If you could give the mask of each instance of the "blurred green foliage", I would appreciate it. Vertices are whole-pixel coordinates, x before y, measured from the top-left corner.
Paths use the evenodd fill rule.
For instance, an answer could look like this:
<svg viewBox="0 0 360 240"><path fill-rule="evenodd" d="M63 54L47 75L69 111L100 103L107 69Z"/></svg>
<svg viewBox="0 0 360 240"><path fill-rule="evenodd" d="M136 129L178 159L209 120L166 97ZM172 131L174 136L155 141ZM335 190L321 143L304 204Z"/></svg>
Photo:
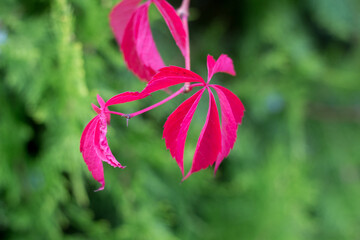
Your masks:
<svg viewBox="0 0 360 240"><path fill-rule="evenodd" d="M243 125L239 128L237 144L214 178L211 169L194 174L182 184L180 171L168 152L162 139L162 127L167 117L186 96L181 96L167 104L133 119L127 128L124 119L113 117L108 137L113 152L120 162L127 166L126 170L115 169L105 164L106 189L101 192L93 193L98 186L89 173L79 151L79 140L83 128L94 115L90 103L95 102L98 93L106 99L120 92L141 90L144 86L126 68L108 25L108 15L116 0L0 0L0 239L277 239L291 240L304 239L360 239L360 150L360 43L360 3L356 0L297 0L192 1L190 25L193 70L203 75L207 72L205 58L208 53L218 57L220 53L227 53L233 58L238 75L234 78L218 74L214 80L235 92L243 101L247 110ZM167 64L182 65L181 57L157 11L152 9L153 29L156 40ZM203 106L191 127L185 154L188 170L206 109ZM134 112L163 98L166 93L159 93L148 99L114 108L124 112ZM179 1L169 1L177 7Z"/></svg>

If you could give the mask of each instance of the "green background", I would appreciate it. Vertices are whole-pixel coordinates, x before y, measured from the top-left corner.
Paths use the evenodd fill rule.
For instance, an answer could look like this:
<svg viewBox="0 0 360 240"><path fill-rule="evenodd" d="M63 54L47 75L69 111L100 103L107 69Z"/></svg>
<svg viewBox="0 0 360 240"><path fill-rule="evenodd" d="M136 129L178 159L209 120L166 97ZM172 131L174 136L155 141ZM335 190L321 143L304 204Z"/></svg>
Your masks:
<svg viewBox="0 0 360 240"><path fill-rule="evenodd" d="M299 239L360 240L360 80L360 2L356 0L295 0L191 1L190 33L192 70L206 77L206 55L211 54L217 58L221 53L227 53L234 61L237 77L217 73L213 81L228 88L240 97L246 108L244 120L238 131L238 139L229 157L224 161L215 178L211 168L192 175L182 184L180 170L166 149L162 135L162 127L167 117L190 94L180 96L163 106L130 120L128 128L124 119L113 115L108 134L108 139L114 155L127 169L115 169L104 163L106 186L104 191L93 193L99 186L88 171L79 151L80 134L88 121L95 116L90 104L96 102L96 93L107 99L116 94L126 91L139 91L146 85L127 70L108 24L108 14L117 1L111 0L0 0L0 239L254 239L295 240ZM152 7L150 14L155 39L167 64L183 65L183 60L158 12ZM201 104L191 127L185 151L185 167L188 171L207 108L205 99ZM112 107L117 111L128 113L137 111L164 98L166 93L155 93L152 97L133 103ZM181 1L170 1L177 8Z"/></svg>

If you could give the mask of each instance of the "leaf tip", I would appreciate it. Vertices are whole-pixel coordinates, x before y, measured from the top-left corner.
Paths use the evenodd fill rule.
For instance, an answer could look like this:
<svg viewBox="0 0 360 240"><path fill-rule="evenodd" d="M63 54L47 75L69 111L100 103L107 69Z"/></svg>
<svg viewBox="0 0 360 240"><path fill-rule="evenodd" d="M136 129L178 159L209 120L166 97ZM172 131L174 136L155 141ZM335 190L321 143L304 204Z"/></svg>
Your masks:
<svg viewBox="0 0 360 240"><path fill-rule="evenodd" d="M103 185L96 190L94 190L94 192L98 192L104 190L105 182L100 183Z"/></svg>
<svg viewBox="0 0 360 240"><path fill-rule="evenodd" d="M101 108L104 108L105 106L105 102L99 94L97 94L97 99L99 104Z"/></svg>
<svg viewBox="0 0 360 240"><path fill-rule="evenodd" d="M92 107L95 112L99 114L101 113L101 109L94 104L91 104Z"/></svg>

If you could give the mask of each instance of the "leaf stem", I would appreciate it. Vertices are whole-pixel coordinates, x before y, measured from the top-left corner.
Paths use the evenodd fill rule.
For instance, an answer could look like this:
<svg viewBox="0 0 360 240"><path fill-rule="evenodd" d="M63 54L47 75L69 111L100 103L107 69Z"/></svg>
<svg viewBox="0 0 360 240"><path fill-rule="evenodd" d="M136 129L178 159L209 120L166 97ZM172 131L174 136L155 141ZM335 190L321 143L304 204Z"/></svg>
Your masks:
<svg viewBox="0 0 360 240"><path fill-rule="evenodd" d="M189 10L190 0L183 0L181 5L177 12L181 20L186 33L186 41L185 60L185 68L188 70L190 70L191 66L190 57L190 52L189 33L188 22ZM188 82L187 81L184 85L185 92L191 91L190 90L190 83Z"/></svg>
<svg viewBox="0 0 360 240"><path fill-rule="evenodd" d="M105 111L105 113L108 113L123 116L121 117L125 117L128 115L123 113L112 111L107 111L109 110Z"/></svg>
<svg viewBox="0 0 360 240"><path fill-rule="evenodd" d="M159 102L146 108L136 112L135 113L127 114L125 114L129 117L127 118L131 118L136 116L153 109L165 103L174 98L180 94L184 92L184 87L182 87L176 92L172 94L166 98Z"/></svg>
<svg viewBox="0 0 360 240"><path fill-rule="evenodd" d="M136 112L128 114L123 113L114 111L108 111L108 110L104 113L108 113L118 115L123 117L129 119L136 116L151 110L169 101L182 93L186 93L185 89L185 85L184 87L182 87L176 92L172 94L166 98L159 102L155 104ZM188 92L189 92L195 87L202 87L205 85L202 83L194 83L196 84L189 85L187 93Z"/></svg>

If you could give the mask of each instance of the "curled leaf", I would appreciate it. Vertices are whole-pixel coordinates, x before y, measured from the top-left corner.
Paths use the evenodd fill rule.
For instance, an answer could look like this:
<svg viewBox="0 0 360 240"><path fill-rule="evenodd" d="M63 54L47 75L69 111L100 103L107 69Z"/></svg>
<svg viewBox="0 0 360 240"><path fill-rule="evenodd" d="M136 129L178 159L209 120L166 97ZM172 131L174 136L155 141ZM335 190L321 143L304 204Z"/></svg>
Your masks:
<svg viewBox="0 0 360 240"><path fill-rule="evenodd" d="M186 56L187 42L188 37L180 18L173 7L164 0L158 0L148 1L139 6L140 0L124 0L115 6L111 12L110 17L110 25L121 50L122 50L125 61L129 69L142 80L149 81L154 74L161 68L165 66L155 44L152 34L149 21L148 13L150 4L153 2L161 13L177 45L184 56Z"/></svg>
<svg viewBox="0 0 360 240"><path fill-rule="evenodd" d="M119 46L121 46L123 37L125 30L125 29L131 18L131 17L136 10L141 0L123 0L113 8L111 12L109 17L110 21L110 25L112 29Z"/></svg>
<svg viewBox="0 0 360 240"><path fill-rule="evenodd" d="M157 72L157 70L165 66L162 59L159 54L152 36L148 16L148 9L151 2L148 2L141 5L133 14L125 30L121 44L121 49L123 53L126 63L129 69L133 71L135 75L144 80L149 81L153 75Z"/></svg>
<svg viewBox="0 0 360 240"><path fill-rule="evenodd" d="M98 116L97 116L89 122L89 123L86 127L82 135L81 140L80 150L82 153L85 162L89 170L92 174L93 178L101 184L100 188L97 189L97 191L102 190L104 189L105 183L103 170L103 166L100 158L99 158L94 145L94 138L96 130L96 128L98 120Z"/></svg>
<svg viewBox="0 0 360 240"><path fill-rule="evenodd" d="M97 191L104 189L105 184L102 160L114 167L124 168L115 158L112 153L109 147L106 136L107 132L107 125L110 120L110 116L105 112L105 103L99 95L98 97L98 101L101 106L100 113L98 112L99 108L94 105L94 110L99 114L89 122L85 128L82 134L80 141L80 151L88 168L95 180L99 182L101 186Z"/></svg>
<svg viewBox="0 0 360 240"><path fill-rule="evenodd" d="M107 121L105 115L98 115L93 119L92 119L86 127L81 137L80 150L82 153L85 162L88 168L95 180L99 182L101 186L97 191L104 189L105 184L102 160L114 167L124 168L115 158L111 152L106 138L107 128Z"/></svg>

